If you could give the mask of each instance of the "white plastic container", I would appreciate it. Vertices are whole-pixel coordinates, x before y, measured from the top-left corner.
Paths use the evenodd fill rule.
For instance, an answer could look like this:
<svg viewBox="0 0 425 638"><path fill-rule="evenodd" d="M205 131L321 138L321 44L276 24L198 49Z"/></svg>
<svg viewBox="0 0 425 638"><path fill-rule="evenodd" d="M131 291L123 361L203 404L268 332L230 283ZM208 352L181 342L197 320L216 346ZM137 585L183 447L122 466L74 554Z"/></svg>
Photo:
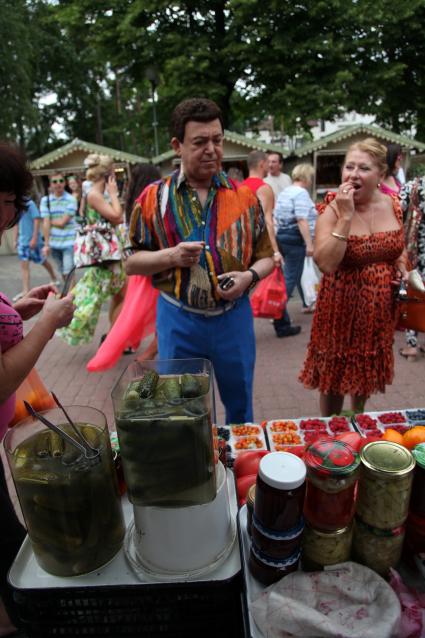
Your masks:
<svg viewBox="0 0 425 638"><path fill-rule="evenodd" d="M176 508L165 508L149 506L134 506L134 526L128 530L130 553L143 569L160 578L164 576L169 579L175 577L189 577L215 569L227 556L231 550L236 536L236 527L230 509L226 470L220 461L217 465L217 494L215 499L208 503L193 506Z"/></svg>

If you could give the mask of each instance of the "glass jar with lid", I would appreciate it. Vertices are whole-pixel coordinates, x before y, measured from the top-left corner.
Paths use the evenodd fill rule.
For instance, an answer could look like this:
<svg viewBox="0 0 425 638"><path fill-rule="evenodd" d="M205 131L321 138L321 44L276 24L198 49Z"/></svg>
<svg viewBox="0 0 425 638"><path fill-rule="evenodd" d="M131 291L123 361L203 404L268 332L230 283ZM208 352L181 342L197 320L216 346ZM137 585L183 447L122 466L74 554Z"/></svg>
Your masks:
<svg viewBox="0 0 425 638"><path fill-rule="evenodd" d="M355 507L355 492L358 476L360 461L359 455L346 442L327 439L318 439L308 447L305 456L305 461L307 468L307 483L304 513L306 519L312 527L321 530L337 530L347 527L353 519Z"/></svg>
<svg viewBox="0 0 425 638"><path fill-rule="evenodd" d="M306 468L302 459L290 453L284 452L272 452L262 458L259 467L256 484L254 511L254 520L258 521L261 526L275 532L284 532L297 526L302 519L305 489Z"/></svg>
<svg viewBox="0 0 425 638"><path fill-rule="evenodd" d="M348 526L341 529L330 531L319 530L307 524L305 527L302 539L302 561L303 569L307 571L315 570L319 570L328 565L334 565L349 560L351 552L353 529L353 523Z"/></svg>
<svg viewBox="0 0 425 638"><path fill-rule="evenodd" d="M415 460L409 450L396 443L381 440L369 443L361 450L361 470L356 508L356 512L363 522L373 527L385 530L397 528L403 524L407 518L410 498Z"/></svg>
<svg viewBox="0 0 425 638"><path fill-rule="evenodd" d="M360 563L365 565L385 577L387 576L390 568L396 566L400 559L402 551L405 532L405 527L401 526L391 529L378 529L366 524L356 516L353 537L353 559Z"/></svg>
<svg viewBox="0 0 425 638"><path fill-rule="evenodd" d="M416 462L413 478L412 489L410 501L410 511L418 516L425 517L425 444L421 443L414 447L412 454Z"/></svg>

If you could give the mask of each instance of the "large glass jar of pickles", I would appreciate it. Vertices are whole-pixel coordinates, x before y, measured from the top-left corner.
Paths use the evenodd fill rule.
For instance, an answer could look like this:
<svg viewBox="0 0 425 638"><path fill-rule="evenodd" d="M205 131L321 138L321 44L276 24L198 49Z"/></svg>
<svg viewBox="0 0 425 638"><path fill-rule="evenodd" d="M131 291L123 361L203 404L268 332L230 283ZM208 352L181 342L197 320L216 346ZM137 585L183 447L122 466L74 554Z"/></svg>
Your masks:
<svg viewBox="0 0 425 638"><path fill-rule="evenodd" d="M350 525L354 515L355 503L355 490L357 482L360 460L359 455L345 442L326 439L319 439L308 447L305 457L305 461L307 468L307 484L304 511L305 517L312 527L321 530L335 530L342 529Z"/></svg>
<svg viewBox="0 0 425 638"><path fill-rule="evenodd" d="M58 576L72 576L90 572L108 563L121 547L125 532L125 528L116 474L113 462L106 418L100 411L87 407L72 406L65 409L86 441L100 452L95 459L91 459L40 422L28 419L17 425L6 434L4 444L12 475L36 559L44 570ZM51 409L42 414L71 436L77 438L60 409Z"/></svg>
<svg viewBox="0 0 425 638"><path fill-rule="evenodd" d="M410 503L410 510L415 516L425 517L425 443L420 443L412 451L412 455L414 456L416 463L414 473Z"/></svg>
<svg viewBox="0 0 425 638"><path fill-rule="evenodd" d="M146 361L142 364L135 362L128 367L113 389L112 396L123 467L130 502L138 506L183 507L202 504L212 501L216 495L216 483L212 425L212 369L209 361L202 359Z"/></svg>
<svg viewBox="0 0 425 638"><path fill-rule="evenodd" d="M385 441L376 441L368 444L361 450L361 473L357 498L356 511L361 520L368 525L380 529L387 530L396 528L402 525L407 519L415 461L410 451L396 443Z"/></svg>

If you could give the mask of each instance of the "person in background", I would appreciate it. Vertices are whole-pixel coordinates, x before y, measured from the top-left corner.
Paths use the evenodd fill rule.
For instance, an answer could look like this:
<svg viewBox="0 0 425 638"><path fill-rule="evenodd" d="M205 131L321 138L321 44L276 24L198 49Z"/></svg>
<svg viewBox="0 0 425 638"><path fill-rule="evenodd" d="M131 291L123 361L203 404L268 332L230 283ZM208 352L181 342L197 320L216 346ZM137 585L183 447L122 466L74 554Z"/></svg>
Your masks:
<svg viewBox="0 0 425 638"><path fill-rule="evenodd" d="M276 239L273 219L274 199L272 187L265 183L264 179L267 174L267 167L268 163L266 153L262 151L251 151L247 158L247 163L249 171L249 177L242 182L242 185L247 186L258 198L261 204L265 217L270 240L273 250L273 259L276 267L282 267L283 260Z"/></svg>
<svg viewBox="0 0 425 638"><path fill-rule="evenodd" d="M305 257L313 255L313 243L309 225L309 220L315 207L309 194L314 173L313 167L308 164L300 164L295 167L292 173L293 184L281 192L277 201L274 214L277 241L284 260L284 266L283 270L286 284L288 300L295 289L300 283L303 270ZM287 308L286 307L282 317L273 321L276 336L280 338L299 334L301 327L292 325Z"/></svg>
<svg viewBox="0 0 425 638"><path fill-rule="evenodd" d="M155 330L157 290L152 287L151 277L140 275L133 275L127 278L127 284L122 308L111 329L95 355L86 365L89 372L99 372L113 367L123 354L134 354L143 339L153 333L154 337L142 354L138 356L137 360L154 359L158 350ZM129 225L131 212L148 184L161 180L161 175L158 169L150 164L138 164L133 168L127 192L125 211L126 226Z"/></svg>
<svg viewBox="0 0 425 638"><path fill-rule="evenodd" d="M395 323L393 293L393 281L407 278L407 255L405 250L402 214L398 199L384 195L379 187L386 170L386 148L372 137L350 145L342 169L342 182L336 193L328 193L319 208L315 239L314 258L323 275L313 317L311 336L303 369L299 378L306 388L319 389L321 416L329 416L342 412L345 394L351 395L351 409L361 413L370 394L384 391L386 385L392 382L394 371L393 347Z"/></svg>
<svg viewBox="0 0 425 638"><path fill-rule="evenodd" d="M116 318L116 309L121 299L121 293L125 280L125 274L121 261L104 261L86 268L84 274L73 290L74 297L77 308L72 321L68 327L60 331L59 335L70 345L79 345L83 343L89 343L93 338L103 303L112 297L109 313L111 326ZM99 224L105 229L114 227L122 223L123 219L122 207L118 197L118 191L113 169L113 160L108 156L104 155L90 154L86 160L88 167L87 178L93 183L87 195L87 204L85 214L85 223L89 226ZM102 339L106 338L105 334Z"/></svg>
<svg viewBox="0 0 425 638"><path fill-rule="evenodd" d="M223 154L223 116L218 106L211 99L195 98L182 101L175 109L171 118L172 147L181 160L181 168L160 182L147 187L133 210L130 225L130 239L136 252L126 260L127 274L153 275L153 283L160 291L157 306L157 327L159 354L160 359L189 358L207 358L212 362L221 398L225 406L227 423L245 423L253 420L253 379L255 360L255 338L252 312L247 292L273 270L272 252L264 215L257 199L248 188L239 187L220 170Z"/></svg>
<svg viewBox="0 0 425 638"><path fill-rule="evenodd" d="M29 292L30 288L30 262L44 266L50 277L50 283L57 286L56 275L53 266L43 253L42 249L44 244L42 235L40 229L41 215L34 201L30 199L26 202L27 208L22 213L19 222L14 228L15 242L21 267L23 287L21 292L14 297L12 301L16 301Z"/></svg>
<svg viewBox="0 0 425 638"><path fill-rule="evenodd" d="M283 156L277 152L267 152L268 160L268 174L264 179L265 183L270 185L273 191L276 202L281 191L290 186L292 182L291 177L287 174L282 172L283 166Z"/></svg>
<svg viewBox="0 0 425 638"><path fill-rule="evenodd" d="M13 305L5 295L0 292L0 440L2 440L15 411L15 392L36 363L42 351L57 329L68 324L72 319L74 308L72 296L68 295L62 299L55 298L56 289L50 284L34 288ZM7 573L13 562L26 533L16 515L14 507L9 495L3 464L0 459L0 636L13 635L19 623L19 619L11 590L7 582ZM27 167L25 158L20 150L4 142L0 142L0 240L5 230L17 224L28 203L28 197L32 182L32 176ZM24 337L23 330L23 320L29 319L38 314L38 319Z"/></svg>
<svg viewBox="0 0 425 638"><path fill-rule="evenodd" d="M234 181L238 184L242 183L243 179L244 181L244 176L242 171L239 167L231 166L227 172L228 177Z"/></svg>
<svg viewBox="0 0 425 638"><path fill-rule="evenodd" d="M425 176L421 176L409 181L401 187L400 198L401 205L404 215L404 222L407 253L411 267L416 268L425 282ZM415 361L419 352L425 354L425 347L418 345L418 333L412 330L405 330L406 346L398 351L400 355L410 361Z"/></svg>
<svg viewBox="0 0 425 638"><path fill-rule="evenodd" d="M387 168L384 179L380 182L380 188L383 193L391 195L399 195L401 185L397 177L398 172L400 168L401 156L402 158L401 147L399 144L388 144L386 158Z"/></svg>
<svg viewBox="0 0 425 638"><path fill-rule="evenodd" d="M51 254L64 281L74 265L73 252L77 226L75 219L77 208L77 202L75 198L65 191L65 179L62 173L55 173L50 178L51 193L41 198L40 210L43 221L44 246L41 253L47 258Z"/></svg>
<svg viewBox="0 0 425 638"><path fill-rule="evenodd" d="M74 175L67 176L67 184L68 190L72 196L73 195L77 202L77 211L79 210L82 194L82 188L81 183L79 178Z"/></svg>

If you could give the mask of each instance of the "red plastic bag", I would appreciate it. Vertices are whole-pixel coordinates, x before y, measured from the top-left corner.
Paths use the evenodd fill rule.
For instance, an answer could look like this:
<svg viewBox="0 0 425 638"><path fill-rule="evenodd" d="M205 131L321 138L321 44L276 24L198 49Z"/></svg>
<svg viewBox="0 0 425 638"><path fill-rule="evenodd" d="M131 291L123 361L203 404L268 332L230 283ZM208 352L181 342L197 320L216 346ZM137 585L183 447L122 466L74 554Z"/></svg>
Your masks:
<svg viewBox="0 0 425 638"><path fill-rule="evenodd" d="M277 319L281 318L287 302L287 297L285 281L281 268L277 267L270 275L259 282L250 299L254 317L260 318Z"/></svg>

